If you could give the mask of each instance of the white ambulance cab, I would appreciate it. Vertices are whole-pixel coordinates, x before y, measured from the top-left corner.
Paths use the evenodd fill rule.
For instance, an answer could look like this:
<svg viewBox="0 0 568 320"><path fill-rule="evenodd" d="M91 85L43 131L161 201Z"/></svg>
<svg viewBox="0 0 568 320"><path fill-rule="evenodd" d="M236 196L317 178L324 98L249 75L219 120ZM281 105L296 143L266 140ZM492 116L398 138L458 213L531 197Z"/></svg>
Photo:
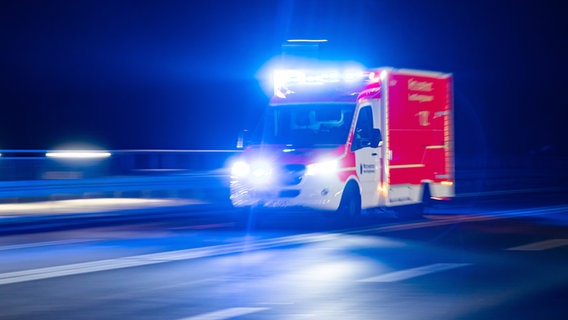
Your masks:
<svg viewBox="0 0 568 320"><path fill-rule="evenodd" d="M448 199L454 195L454 170L452 96L452 75L445 73L387 68L380 68L368 71L304 70L282 70L274 73L274 95L264 115L258 137L247 144L238 160L231 164L230 198L234 207L267 207L276 208L299 207L338 212L349 216L359 214L362 209L385 207L410 208L414 210L398 210L414 217L422 215L422 204L432 199Z"/></svg>

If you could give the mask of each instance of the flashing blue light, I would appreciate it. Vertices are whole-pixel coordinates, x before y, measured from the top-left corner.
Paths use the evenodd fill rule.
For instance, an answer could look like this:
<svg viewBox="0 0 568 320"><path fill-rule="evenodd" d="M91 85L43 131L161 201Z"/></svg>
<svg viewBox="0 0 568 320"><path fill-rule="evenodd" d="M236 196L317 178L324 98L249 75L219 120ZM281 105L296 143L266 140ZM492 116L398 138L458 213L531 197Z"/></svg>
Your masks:
<svg viewBox="0 0 568 320"><path fill-rule="evenodd" d="M335 70L312 70L290 69L288 70L275 70L273 74L274 88L274 95L281 98L285 98L287 94L292 93L289 89L290 86L305 86L322 85L342 82L349 83L353 83L368 79L368 73L361 69Z"/></svg>

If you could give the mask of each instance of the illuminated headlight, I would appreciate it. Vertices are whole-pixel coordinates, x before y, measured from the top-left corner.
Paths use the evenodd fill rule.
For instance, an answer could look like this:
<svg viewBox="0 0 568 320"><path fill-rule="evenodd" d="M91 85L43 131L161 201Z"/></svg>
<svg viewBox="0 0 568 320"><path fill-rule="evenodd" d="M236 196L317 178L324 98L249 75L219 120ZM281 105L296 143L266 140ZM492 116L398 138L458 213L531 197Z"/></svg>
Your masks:
<svg viewBox="0 0 568 320"><path fill-rule="evenodd" d="M273 169L270 163L266 162L258 162L248 163L243 161L239 161L234 163L231 169L231 174L233 177L246 178L255 183L265 183L270 182L273 174Z"/></svg>
<svg viewBox="0 0 568 320"><path fill-rule="evenodd" d="M250 167L248 163L243 161L238 161L233 164L231 168L231 175L237 177L245 177L249 175L250 171Z"/></svg>
<svg viewBox="0 0 568 320"><path fill-rule="evenodd" d="M263 162L253 163L251 170L251 176L255 178L261 178L270 176L272 174L272 170L271 166L267 163Z"/></svg>
<svg viewBox="0 0 568 320"><path fill-rule="evenodd" d="M338 165L338 161L336 160L330 160L332 161L327 161L315 163L306 166L306 175L313 175L332 174L336 172L337 172Z"/></svg>

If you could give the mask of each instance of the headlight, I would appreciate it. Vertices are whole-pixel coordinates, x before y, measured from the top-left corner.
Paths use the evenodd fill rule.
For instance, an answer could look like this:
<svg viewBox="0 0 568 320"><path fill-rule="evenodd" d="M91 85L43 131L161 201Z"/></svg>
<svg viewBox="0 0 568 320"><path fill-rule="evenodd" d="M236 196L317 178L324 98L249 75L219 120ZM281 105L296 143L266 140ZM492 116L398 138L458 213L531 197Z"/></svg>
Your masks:
<svg viewBox="0 0 568 320"><path fill-rule="evenodd" d="M244 177L250 174L250 167L248 163L243 161L237 161L232 165L231 170L231 175L237 177Z"/></svg>
<svg viewBox="0 0 568 320"><path fill-rule="evenodd" d="M272 167L269 163L263 162L256 162L251 165L251 176L255 179L259 179L266 178L272 175Z"/></svg>
<svg viewBox="0 0 568 320"><path fill-rule="evenodd" d="M337 172L338 165L338 161L336 160L332 160L328 161L325 161L311 164L306 166L306 175L313 175L332 174L336 172Z"/></svg>
<svg viewBox="0 0 568 320"><path fill-rule="evenodd" d="M250 181L254 183L261 184L268 183L271 181L273 173L273 169L271 164L267 162L262 161L258 161L250 163L243 161L238 161L233 164L231 168L231 176L241 178L246 178Z"/></svg>

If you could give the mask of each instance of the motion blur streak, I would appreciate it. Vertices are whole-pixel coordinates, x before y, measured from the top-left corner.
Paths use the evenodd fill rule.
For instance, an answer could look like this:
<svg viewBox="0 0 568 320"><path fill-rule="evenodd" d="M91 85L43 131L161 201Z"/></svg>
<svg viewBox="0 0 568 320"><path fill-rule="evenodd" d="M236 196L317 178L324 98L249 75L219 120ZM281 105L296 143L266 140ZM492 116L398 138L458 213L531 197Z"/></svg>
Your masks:
<svg viewBox="0 0 568 320"><path fill-rule="evenodd" d="M19 214L24 213L32 215L37 214L66 213L77 213L90 212L95 210L98 212L104 212L113 211L119 209L125 210L146 207L151 207L176 206L184 204L197 204L202 203L199 201L186 199L182 200L164 199L129 198L100 198L96 199L80 199L53 201L30 203L0 204L0 216L10 216L10 214Z"/></svg>
<svg viewBox="0 0 568 320"><path fill-rule="evenodd" d="M375 277L365 279L360 282L391 282L400 281L424 275L436 272L439 272L456 268L463 267L469 265L468 263L438 263L430 265L424 266L385 274Z"/></svg>
<svg viewBox="0 0 568 320"><path fill-rule="evenodd" d="M111 156L111 152L95 151L56 151L52 152L47 152L45 157L52 158L56 158L77 159L89 159L102 158L106 158Z"/></svg>
<svg viewBox="0 0 568 320"><path fill-rule="evenodd" d="M536 251L547 250L565 246L568 246L568 239L553 239L549 240L541 241L538 242L520 246L519 246L507 249L509 250L516 251Z"/></svg>
<svg viewBox="0 0 568 320"><path fill-rule="evenodd" d="M241 307L239 308L231 308L209 313L181 319L179 320L218 320L227 319L248 314L254 313L266 310L269 308L260 307L262 308L247 308Z"/></svg>

